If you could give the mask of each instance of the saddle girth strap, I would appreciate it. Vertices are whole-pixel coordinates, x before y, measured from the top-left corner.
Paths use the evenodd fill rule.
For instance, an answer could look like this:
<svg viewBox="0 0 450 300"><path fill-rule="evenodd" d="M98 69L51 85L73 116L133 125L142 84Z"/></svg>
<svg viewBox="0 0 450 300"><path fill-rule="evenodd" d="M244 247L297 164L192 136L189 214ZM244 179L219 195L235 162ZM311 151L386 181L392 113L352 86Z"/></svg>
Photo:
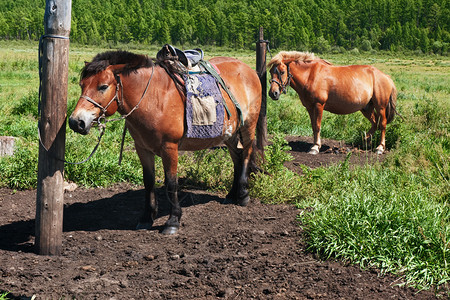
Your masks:
<svg viewBox="0 0 450 300"><path fill-rule="evenodd" d="M225 91L228 95L235 106L238 113L238 116L240 120L240 125L244 125L244 121L243 117L242 110L239 103L237 101L234 96L228 88L223 80L216 70L208 61L200 60L198 64L205 68L217 81ZM231 116L231 114L224 98L223 102L228 115Z"/></svg>

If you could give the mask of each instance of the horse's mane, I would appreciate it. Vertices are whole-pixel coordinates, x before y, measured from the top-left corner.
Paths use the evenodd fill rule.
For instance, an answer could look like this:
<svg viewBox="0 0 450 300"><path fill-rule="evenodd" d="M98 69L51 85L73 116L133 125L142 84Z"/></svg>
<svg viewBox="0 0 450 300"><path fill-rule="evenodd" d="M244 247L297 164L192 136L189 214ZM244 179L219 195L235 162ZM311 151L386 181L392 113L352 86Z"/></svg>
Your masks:
<svg viewBox="0 0 450 300"><path fill-rule="evenodd" d="M310 62L316 60L321 60L318 56L317 58L314 53L309 52L287 51L281 51L271 59L268 65L269 68L274 65L278 65L278 64L282 63L286 64L292 62ZM330 63L324 60L321 61L323 61L327 62L326 63L330 64Z"/></svg>
<svg viewBox="0 0 450 300"><path fill-rule="evenodd" d="M145 55L141 55L132 53L131 52L118 50L119 51L109 51L102 53L96 55L93 60L85 65L81 71L81 79L94 75L106 69L109 65L126 64L122 71L125 75L137 70L138 69L144 67L150 67L154 65L152 59Z"/></svg>

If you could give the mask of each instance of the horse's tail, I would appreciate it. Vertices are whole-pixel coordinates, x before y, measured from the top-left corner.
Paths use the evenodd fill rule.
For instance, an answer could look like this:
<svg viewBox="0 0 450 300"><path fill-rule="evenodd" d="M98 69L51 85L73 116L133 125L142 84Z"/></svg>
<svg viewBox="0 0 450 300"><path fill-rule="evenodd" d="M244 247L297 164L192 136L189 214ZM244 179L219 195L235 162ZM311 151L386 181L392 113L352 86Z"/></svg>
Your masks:
<svg viewBox="0 0 450 300"><path fill-rule="evenodd" d="M259 148L255 139L253 142L252 148L252 152L250 156L249 167L249 173L256 173L260 172L267 173L263 170L262 166L264 162L264 149Z"/></svg>
<svg viewBox="0 0 450 300"><path fill-rule="evenodd" d="M256 139L254 139L252 147L252 153L250 157L250 162L249 164L250 168L250 172L256 173L257 172L263 172L261 167L264 162L264 148L267 143L267 133L266 126L267 128L266 108L262 106L264 105L262 100L261 110L259 114L256 126L256 131L255 133Z"/></svg>
<svg viewBox="0 0 450 300"><path fill-rule="evenodd" d="M394 118L395 114L398 114L396 110L397 96L397 90L395 86L393 85L388 104L386 108L386 114L387 124L391 123Z"/></svg>

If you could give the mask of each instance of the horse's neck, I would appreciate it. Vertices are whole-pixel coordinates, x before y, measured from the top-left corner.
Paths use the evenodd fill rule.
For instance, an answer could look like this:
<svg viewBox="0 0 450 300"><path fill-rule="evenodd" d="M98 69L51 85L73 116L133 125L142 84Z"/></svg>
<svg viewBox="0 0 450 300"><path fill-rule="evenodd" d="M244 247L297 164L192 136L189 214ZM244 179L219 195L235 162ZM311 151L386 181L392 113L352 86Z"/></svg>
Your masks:
<svg viewBox="0 0 450 300"><path fill-rule="evenodd" d="M132 72L129 74L121 77L122 83L122 90L119 90L119 98L120 104L118 110L120 114L124 115L128 114L131 110L139 104L139 107L145 99L140 100L142 97L147 98L150 93L151 93L152 85L156 80L157 76L157 70L156 66L152 72L152 68L140 69L136 72Z"/></svg>
<svg viewBox="0 0 450 300"><path fill-rule="evenodd" d="M292 76L291 83L292 87L296 90L298 91L303 89L307 84L311 73L312 67L314 63L294 62L296 63L291 63L290 68L290 72Z"/></svg>
<svg viewBox="0 0 450 300"><path fill-rule="evenodd" d="M140 115L143 107L161 108L169 101L175 101L179 98L179 93L176 88L174 81L169 76L165 70L159 66L152 68L139 69L138 72L133 72L123 77L123 97L119 90L119 97L121 104L121 106L118 111L123 115L128 114L132 109L137 110L131 114L134 115Z"/></svg>

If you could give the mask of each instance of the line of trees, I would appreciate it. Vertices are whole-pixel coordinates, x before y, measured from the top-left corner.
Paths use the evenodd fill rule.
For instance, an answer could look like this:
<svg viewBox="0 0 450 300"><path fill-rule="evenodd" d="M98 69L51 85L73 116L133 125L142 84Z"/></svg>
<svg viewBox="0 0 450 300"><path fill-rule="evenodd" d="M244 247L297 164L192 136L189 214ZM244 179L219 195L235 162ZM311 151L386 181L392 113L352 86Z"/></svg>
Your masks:
<svg viewBox="0 0 450 300"><path fill-rule="evenodd" d="M250 0L74 0L72 6L72 23L71 40L82 44L123 43L135 42L146 44L157 44L170 43L178 45L215 45L236 48L253 48L257 38L258 28L263 25L265 35L272 48L321 51L358 48L364 50L397 50L404 49L447 54L450 42L450 1L444 0ZM0 0L0 39L37 40L43 32L43 18L45 7L45 0Z"/></svg>

